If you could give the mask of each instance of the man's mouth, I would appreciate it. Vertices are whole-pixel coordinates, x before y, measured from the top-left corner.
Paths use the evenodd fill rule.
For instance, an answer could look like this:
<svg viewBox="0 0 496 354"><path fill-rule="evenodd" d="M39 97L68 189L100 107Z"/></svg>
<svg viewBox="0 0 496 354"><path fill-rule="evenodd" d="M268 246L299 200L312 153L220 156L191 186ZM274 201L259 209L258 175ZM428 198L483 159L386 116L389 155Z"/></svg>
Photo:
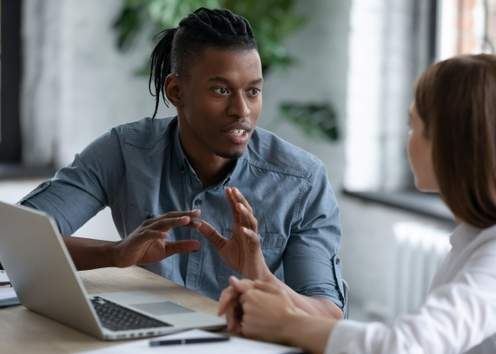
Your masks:
<svg viewBox="0 0 496 354"><path fill-rule="evenodd" d="M251 129L246 129L238 127L234 128L232 128L225 131L225 133L230 141L234 144L239 145L246 144L250 136L250 133Z"/></svg>
<svg viewBox="0 0 496 354"><path fill-rule="evenodd" d="M229 133L235 136L242 136L248 133L248 131L244 129L233 129L229 131Z"/></svg>

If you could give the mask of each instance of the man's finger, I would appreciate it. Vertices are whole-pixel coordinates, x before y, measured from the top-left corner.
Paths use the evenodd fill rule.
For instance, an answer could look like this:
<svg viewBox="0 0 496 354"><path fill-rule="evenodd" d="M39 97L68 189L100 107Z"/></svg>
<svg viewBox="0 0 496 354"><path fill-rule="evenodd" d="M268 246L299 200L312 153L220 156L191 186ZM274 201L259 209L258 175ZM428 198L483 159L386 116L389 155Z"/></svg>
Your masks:
<svg viewBox="0 0 496 354"><path fill-rule="evenodd" d="M208 241L212 243L217 250L221 250L225 245L227 241L225 240L223 236L219 233L209 224L205 221L201 219L201 223L197 228L197 229Z"/></svg>
<svg viewBox="0 0 496 354"><path fill-rule="evenodd" d="M147 219L143 224L145 226L156 222L165 219L175 218L184 216L188 216L192 218L196 218L200 217L201 213L201 210L197 209L193 209L195 210L179 211L173 211L162 214L152 218Z"/></svg>
<svg viewBox="0 0 496 354"><path fill-rule="evenodd" d="M146 241L157 239L160 240L166 237L166 233L161 231L153 230L147 230L145 231L137 237L133 238L136 240L144 241Z"/></svg>
<svg viewBox="0 0 496 354"><path fill-rule="evenodd" d="M195 217L199 217L201 214L201 210L199 209L192 209L194 210L180 211L173 211L162 214L157 217L157 219L166 218L171 218L185 216Z"/></svg>
<svg viewBox="0 0 496 354"><path fill-rule="evenodd" d="M243 204L238 202L236 205L236 207L238 211L241 215L243 220L243 226L245 226L251 229L257 233L258 231L258 222L255 217L249 209Z"/></svg>
<svg viewBox="0 0 496 354"><path fill-rule="evenodd" d="M238 233L242 239L243 238L249 248L247 248L246 252L256 252L261 246L261 239L259 235L259 234L248 228L244 227L240 227Z"/></svg>
<svg viewBox="0 0 496 354"><path fill-rule="evenodd" d="M231 187L227 187L225 190L226 198L228 203L231 208L232 216L234 221L238 221L239 217L238 213L236 209L236 200L234 197L233 190Z"/></svg>
<svg viewBox="0 0 496 354"><path fill-rule="evenodd" d="M176 253L190 252L197 251L200 247L200 243L196 240L183 240L181 241L171 242L167 242L166 245L166 257Z"/></svg>
<svg viewBox="0 0 496 354"><path fill-rule="evenodd" d="M239 212L236 207L237 201L234 195L234 193L233 188L228 187L227 189L226 187L226 196L231 207L232 214L233 218L233 221L239 224L243 223L242 222L242 218Z"/></svg>
<svg viewBox="0 0 496 354"><path fill-rule="evenodd" d="M172 228L177 227L189 225L191 221L191 217L187 216L182 216L180 217L166 218L160 219L146 226L147 229L151 229L159 231L163 231L166 232Z"/></svg>
<svg viewBox="0 0 496 354"><path fill-rule="evenodd" d="M247 200L242 194L236 187L233 187L234 194L237 200L243 204L249 211L249 212L253 214L253 209L250 204Z"/></svg>

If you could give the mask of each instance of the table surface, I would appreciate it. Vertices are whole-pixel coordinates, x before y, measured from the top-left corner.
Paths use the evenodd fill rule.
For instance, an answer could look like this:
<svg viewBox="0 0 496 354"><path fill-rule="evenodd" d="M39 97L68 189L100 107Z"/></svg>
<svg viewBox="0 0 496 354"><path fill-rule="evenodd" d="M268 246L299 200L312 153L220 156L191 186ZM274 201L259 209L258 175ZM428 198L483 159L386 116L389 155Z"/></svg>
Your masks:
<svg viewBox="0 0 496 354"><path fill-rule="evenodd" d="M105 342L30 311L23 306L0 308L0 353L76 353L82 351L92 350L122 343L123 342ZM139 267L129 268L105 268L78 272L89 294L95 293L140 290L162 295L166 292L168 298L177 303L196 310L208 313L215 314L217 310L217 302L185 288L177 285L166 279Z"/></svg>

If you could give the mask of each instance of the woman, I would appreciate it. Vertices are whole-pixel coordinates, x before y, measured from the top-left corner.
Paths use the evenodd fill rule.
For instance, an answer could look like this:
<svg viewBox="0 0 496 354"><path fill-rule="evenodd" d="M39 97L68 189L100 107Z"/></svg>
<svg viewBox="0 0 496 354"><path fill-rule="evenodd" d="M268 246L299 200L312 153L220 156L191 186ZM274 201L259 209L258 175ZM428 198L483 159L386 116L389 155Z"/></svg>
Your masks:
<svg viewBox="0 0 496 354"><path fill-rule="evenodd" d="M353 321L310 316L294 304L284 290L267 283L233 279L221 298L220 312L227 314L230 328L249 337L295 345L313 353L496 353L496 252L496 55L468 55L451 58L433 65L421 76L417 84L414 101L410 110L410 126L408 151L411 168L415 176L416 187L422 192L438 192L455 216L458 224L450 238L452 249L436 274L428 296L422 307L414 314L401 316L389 326L379 323L361 323ZM243 315L236 315L240 306Z"/></svg>

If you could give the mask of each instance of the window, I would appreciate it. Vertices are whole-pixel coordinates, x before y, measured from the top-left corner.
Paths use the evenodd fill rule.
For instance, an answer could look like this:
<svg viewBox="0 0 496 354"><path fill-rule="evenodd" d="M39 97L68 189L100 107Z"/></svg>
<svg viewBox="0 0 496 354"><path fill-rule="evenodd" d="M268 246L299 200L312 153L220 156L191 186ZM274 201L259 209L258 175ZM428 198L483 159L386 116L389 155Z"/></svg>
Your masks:
<svg viewBox="0 0 496 354"><path fill-rule="evenodd" d="M362 62L356 67L367 67L367 84L376 86L378 94L370 95L361 85L360 81L350 96L359 92L358 99L351 96L349 112L351 116L348 124L347 171L344 193L350 196L416 212L444 220L452 221L452 215L437 196L421 194L415 191L405 152L407 104L403 97L411 98L414 79L431 63L459 54L485 52L494 54L496 37L496 0L435 0L429 1L419 0L412 9L407 6L390 9L389 13L397 13L396 17L383 14L382 19L388 29L381 34L382 47L388 48L386 53L376 50L375 57L383 67L380 75L371 75L371 61L368 57L368 66ZM403 46L398 40L401 30L403 40L410 38L411 47ZM355 110L368 108L360 114L354 114ZM406 73L408 69L415 75L409 77ZM357 101L363 102L367 103L362 106L356 105ZM369 28L365 34L370 36L372 32ZM409 26L408 15L413 25ZM409 60L408 53L413 54ZM363 43L363 39L356 42Z"/></svg>
<svg viewBox="0 0 496 354"><path fill-rule="evenodd" d="M439 20L437 50L437 59L444 59L457 54L480 53L480 52L491 53L495 53L496 27L496 0L440 0L440 5L438 14Z"/></svg>

